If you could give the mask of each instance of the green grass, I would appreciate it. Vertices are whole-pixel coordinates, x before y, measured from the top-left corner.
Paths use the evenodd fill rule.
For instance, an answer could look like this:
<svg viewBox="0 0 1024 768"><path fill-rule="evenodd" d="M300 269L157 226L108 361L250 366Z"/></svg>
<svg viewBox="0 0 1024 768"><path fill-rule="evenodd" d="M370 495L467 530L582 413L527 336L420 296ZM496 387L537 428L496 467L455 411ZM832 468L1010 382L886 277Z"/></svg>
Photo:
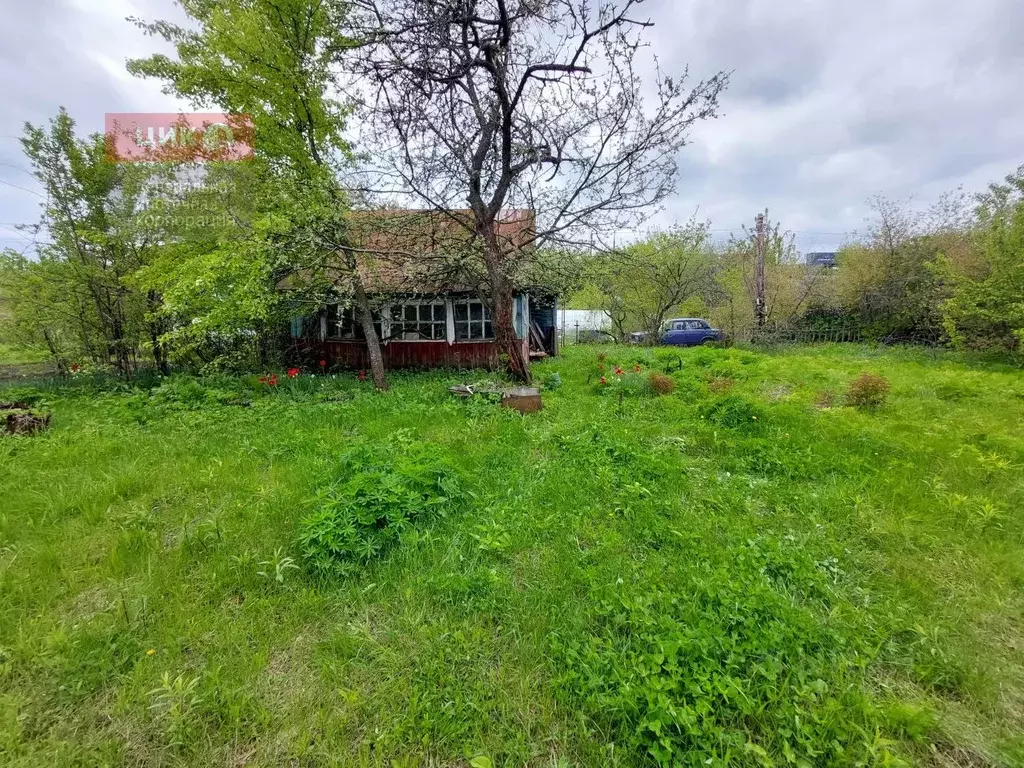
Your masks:
<svg viewBox="0 0 1024 768"><path fill-rule="evenodd" d="M0 365L14 365L45 362L49 357L45 350L31 349L26 349L17 347L13 347L7 344L0 343Z"/></svg>
<svg viewBox="0 0 1024 768"><path fill-rule="evenodd" d="M171 380L130 387L87 377L25 391L55 413L52 431L34 438L0 438L0 765L473 765L477 766L840 765L1024 766L1024 379L1019 371L918 351L835 346L773 352L572 348L535 369L541 381L560 373L541 413L523 417L482 400L456 401L445 388L467 377L442 372L396 375L392 392L378 395L352 377L287 380L275 391L246 379ZM676 392L653 398L632 384L599 386L597 353L604 351L606 365L672 371ZM874 411L845 407L841 395L862 372L883 374L892 386L886 404ZM332 520L348 532L331 544Z"/></svg>

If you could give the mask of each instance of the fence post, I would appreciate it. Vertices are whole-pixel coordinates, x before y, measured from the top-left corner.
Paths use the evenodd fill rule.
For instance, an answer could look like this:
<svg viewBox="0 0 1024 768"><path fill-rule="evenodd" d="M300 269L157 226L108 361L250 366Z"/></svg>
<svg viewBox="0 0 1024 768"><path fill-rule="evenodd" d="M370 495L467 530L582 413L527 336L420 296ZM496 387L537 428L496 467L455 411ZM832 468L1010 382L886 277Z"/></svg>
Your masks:
<svg viewBox="0 0 1024 768"><path fill-rule="evenodd" d="M575 323L575 343L579 345L579 323L577 320Z"/></svg>

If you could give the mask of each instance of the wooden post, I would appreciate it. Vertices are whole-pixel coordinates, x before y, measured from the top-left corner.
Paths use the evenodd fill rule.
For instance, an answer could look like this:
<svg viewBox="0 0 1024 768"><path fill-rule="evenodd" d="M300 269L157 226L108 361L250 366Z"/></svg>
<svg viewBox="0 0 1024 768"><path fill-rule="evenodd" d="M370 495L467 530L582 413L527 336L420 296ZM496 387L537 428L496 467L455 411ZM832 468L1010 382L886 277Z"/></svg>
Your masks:
<svg viewBox="0 0 1024 768"><path fill-rule="evenodd" d="M765 268L764 233L765 215L759 213L756 218L755 282L755 312L757 329L763 328L766 320L766 291Z"/></svg>

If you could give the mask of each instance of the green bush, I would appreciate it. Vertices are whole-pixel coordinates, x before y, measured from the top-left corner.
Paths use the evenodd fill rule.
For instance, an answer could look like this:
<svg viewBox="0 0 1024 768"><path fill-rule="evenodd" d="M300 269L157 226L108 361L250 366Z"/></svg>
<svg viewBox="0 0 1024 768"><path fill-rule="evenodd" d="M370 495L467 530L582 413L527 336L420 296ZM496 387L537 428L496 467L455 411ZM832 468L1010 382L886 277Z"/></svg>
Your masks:
<svg viewBox="0 0 1024 768"><path fill-rule="evenodd" d="M175 410L197 410L211 406L238 404L244 400L237 391L237 385L232 382L234 389L229 389L218 386L211 386L211 382L204 381L184 375L174 375L163 380L150 394L152 404Z"/></svg>
<svg viewBox="0 0 1024 768"><path fill-rule="evenodd" d="M314 501L314 511L301 522L299 542L306 564L315 573L322 576L348 573L355 567L373 560L392 546L404 531L450 513L456 506L461 496L456 474L432 449L399 439L390 445L360 445L343 455L332 477L317 490Z"/></svg>
<svg viewBox="0 0 1024 768"><path fill-rule="evenodd" d="M848 405L861 408L876 408L884 405L890 387L888 381L882 376L875 374L864 373L851 383L846 396L846 401Z"/></svg>
<svg viewBox="0 0 1024 768"><path fill-rule="evenodd" d="M742 395L730 394L724 397L702 403L698 410L699 416L716 425L728 428L748 428L755 427L764 422L765 414L762 408L756 403Z"/></svg>

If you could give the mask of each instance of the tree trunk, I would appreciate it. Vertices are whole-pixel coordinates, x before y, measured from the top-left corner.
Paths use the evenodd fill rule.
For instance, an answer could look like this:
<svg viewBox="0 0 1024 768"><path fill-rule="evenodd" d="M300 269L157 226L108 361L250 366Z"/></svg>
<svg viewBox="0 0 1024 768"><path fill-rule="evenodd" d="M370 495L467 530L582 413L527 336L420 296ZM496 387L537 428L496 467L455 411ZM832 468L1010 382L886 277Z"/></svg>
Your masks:
<svg viewBox="0 0 1024 768"><path fill-rule="evenodd" d="M386 377L380 341L374 326L372 308L358 273L353 273L354 292L353 296L355 307L359 315L361 324L366 340L371 367L371 373L375 386L378 390L385 391L389 389L389 383Z"/></svg>
<svg viewBox="0 0 1024 768"><path fill-rule="evenodd" d="M513 285L503 271L504 254L498 240L493 222L481 226L480 222L486 220L481 215L478 219L478 230L485 244L483 256L487 272L490 291L490 308L496 344L501 362L508 376L514 381L526 384L532 383L528 358L524 357L522 341L517 338L514 323L513 307L515 295Z"/></svg>
<svg viewBox="0 0 1024 768"><path fill-rule="evenodd" d="M58 349L48 328L43 328L43 337L48 350L53 358L57 366L58 374L62 376L67 375L68 369L66 362L60 354Z"/></svg>
<svg viewBox="0 0 1024 768"><path fill-rule="evenodd" d="M155 366L161 375L165 376L169 375L169 366L166 351L160 341L160 327L157 321L153 320L149 324L152 348L152 353Z"/></svg>
<svg viewBox="0 0 1024 768"><path fill-rule="evenodd" d="M147 300L151 317L149 325L154 363L159 372L165 376L169 374L169 367L166 349L159 340L163 325L159 319L158 312L162 301L161 296L151 289L147 294Z"/></svg>
<svg viewBox="0 0 1024 768"><path fill-rule="evenodd" d="M526 384L531 383L531 374L528 361L523 352L523 343L516 335L513 306L514 294L511 284L502 277L496 286L492 285L491 298L491 312L496 344L498 348L501 361L508 375L512 380Z"/></svg>

